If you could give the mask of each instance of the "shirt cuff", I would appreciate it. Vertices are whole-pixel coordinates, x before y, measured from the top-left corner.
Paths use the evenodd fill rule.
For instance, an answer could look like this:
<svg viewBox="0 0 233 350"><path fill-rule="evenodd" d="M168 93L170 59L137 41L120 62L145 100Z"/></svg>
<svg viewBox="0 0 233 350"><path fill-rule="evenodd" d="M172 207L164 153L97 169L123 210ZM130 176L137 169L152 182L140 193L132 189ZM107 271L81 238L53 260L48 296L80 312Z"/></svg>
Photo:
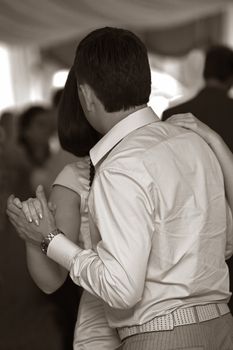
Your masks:
<svg viewBox="0 0 233 350"><path fill-rule="evenodd" d="M57 234L48 245L47 256L65 268L69 271L70 271L72 263L73 260L76 255L82 251L82 249L80 248L74 243L67 238L62 234Z"/></svg>

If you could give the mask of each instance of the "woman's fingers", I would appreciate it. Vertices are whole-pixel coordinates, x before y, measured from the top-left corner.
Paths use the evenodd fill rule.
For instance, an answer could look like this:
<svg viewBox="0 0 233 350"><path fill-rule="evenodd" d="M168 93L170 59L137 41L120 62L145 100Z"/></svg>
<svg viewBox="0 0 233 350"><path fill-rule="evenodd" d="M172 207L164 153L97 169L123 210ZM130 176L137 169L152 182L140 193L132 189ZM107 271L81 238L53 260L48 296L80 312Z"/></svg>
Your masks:
<svg viewBox="0 0 233 350"><path fill-rule="evenodd" d="M30 215L31 218L34 223L38 226L39 226L39 218L38 209L40 212L40 204L38 200L36 199L31 198L27 201L28 203L28 208Z"/></svg>
<svg viewBox="0 0 233 350"><path fill-rule="evenodd" d="M30 198L26 201L23 201L22 204L22 210L28 222L34 222L38 227L39 225L39 220L42 219L42 207L40 201L36 198Z"/></svg>
<svg viewBox="0 0 233 350"><path fill-rule="evenodd" d="M29 200L25 201L23 201L22 204L22 210L27 220L27 221L31 223L32 222L32 218L29 207Z"/></svg>
<svg viewBox="0 0 233 350"><path fill-rule="evenodd" d="M168 119L167 121L172 124L181 127L191 130L198 134L201 137L209 144L211 144L211 140L215 132L208 126L193 115L190 113L186 113L188 114L181 114L175 115Z"/></svg>
<svg viewBox="0 0 233 350"><path fill-rule="evenodd" d="M19 216L22 210L28 222L34 222L38 227L39 223L39 219L42 219L43 215L42 205L41 205L40 201L36 198L29 198L28 200L21 202L19 198L16 197L12 194L7 200L7 204L8 214L9 216L9 212L11 212Z"/></svg>
<svg viewBox="0 0 233 350"><path fill-rule="evenodd" d="M22 203L19 198L15 197L13 200L13 203L20 209L22 209Z"/></svg>
<svg viewBox="0 0 233 350"><path fill-rule="evenodd" d="M173 116L168 119L167 120L168 123L174 124L182 122L183 123L190 123L191 121L189 117L186 117L182 115L180 116L177 115Z"/></svg>
<svg viewBox="0 0 233 350"><path fill-rule="evenodd" d="M42 185L39 185L36 190L36 194L37 198L41 203L43 211L49 210L47 200L45 195L44 190Z"/></svg>
<svg viewBox="0 0 233 350"><path fill-rule="evenodd" d="M178 118L179 119L183 118L184 119L194 120L197 118L191 113L178 113L180 114L176 114L170 117L168 120L170 119L174 119Z"/></svg>
<svg viewBox="0 0 233 350"><path fill-rule="evenodd" d="M171 117L166 121L169 123L178 126L193 130L194 131L196 131L198 124L197 125L197 120L191 113L187 113L185 114L178 114Z"/></svg>
<svg viewBox="0 0 233 350"><path fill-rule="evenodd" d="M43 209L40 201L36 198L34 200L34 206L37 213L40 219L44 218L43 217Z"/></svg>

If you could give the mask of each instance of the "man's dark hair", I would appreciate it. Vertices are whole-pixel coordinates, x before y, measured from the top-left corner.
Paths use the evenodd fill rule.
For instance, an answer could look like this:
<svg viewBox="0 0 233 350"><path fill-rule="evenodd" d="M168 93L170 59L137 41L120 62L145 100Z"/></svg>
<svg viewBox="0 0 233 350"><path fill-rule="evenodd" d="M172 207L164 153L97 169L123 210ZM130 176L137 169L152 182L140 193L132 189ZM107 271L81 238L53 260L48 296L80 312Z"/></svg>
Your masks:
<svg viewBox="0 0 233 350"><path fill-rule="evenodd" d="M127 110L132 107L140 106L148 102L151 90L151 76L150 69L146 47L136 35L127 30L117 28L105 27L92 32L83 39L78 46L74 63L76 76L78 84L86 83L91 86L107 112L114 112L122 110Z"/></svg>
<svg viewBox="0 0 233 350"><path fill-rule="evenodd" d="M72 67L69 73L60 101L58 109L58 134L60 143L63 149L75 155L80 157L87 156L91 148L97 143L100 138L100 136L96 130L89 124L85 116L78 96L78 92L76 78L74 72L74 68Z"/></svg>
<svg viewBox="0 0 233 350"><path fill-rule="evenodd" d="M216 45L209 48L206 54L206 57L204 71L203 75L206 80L211 79L216 79L223 83L228 81L228 80L233 78L233 51L229 48L225 46L221 45Z"/></svg>

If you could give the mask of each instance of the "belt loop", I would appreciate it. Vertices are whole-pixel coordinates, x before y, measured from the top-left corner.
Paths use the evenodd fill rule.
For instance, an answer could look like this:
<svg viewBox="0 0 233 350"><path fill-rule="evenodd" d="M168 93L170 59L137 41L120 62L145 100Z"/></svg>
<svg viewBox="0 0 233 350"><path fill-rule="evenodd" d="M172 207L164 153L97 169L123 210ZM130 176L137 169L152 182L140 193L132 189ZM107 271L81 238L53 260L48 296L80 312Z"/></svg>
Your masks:
<svg viewBox="0 0 233 350"><path fill-rule="evenodd" d="M216 309L218 313L219 317L222 317L222 315L220 311L220 309L218 305L219 304L215 304Z"/></svg>
<svg viewBox="0 0 233 350"><path fill-rule="evenodd" d="M195 318L198 324L199 322L200 324L199 316L198 318L198 313L196 307L196 306L193 307L194 311Z"/></svg>

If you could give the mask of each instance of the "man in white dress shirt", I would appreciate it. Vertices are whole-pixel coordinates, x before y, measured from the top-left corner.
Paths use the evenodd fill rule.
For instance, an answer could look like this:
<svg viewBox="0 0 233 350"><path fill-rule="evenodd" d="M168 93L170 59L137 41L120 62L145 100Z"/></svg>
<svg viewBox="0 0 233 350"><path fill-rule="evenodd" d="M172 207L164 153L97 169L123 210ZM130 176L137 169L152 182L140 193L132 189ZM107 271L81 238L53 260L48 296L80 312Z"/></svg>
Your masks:
<svg viewBox="0 0 233 350"><path fill-rule="evenodd" d="M222 171L214 154L206 143L197 134L161 121L147 104L149 99L151 85L150 70L145 46L134 34L126 30L113 28L103 28L92 32L82 40L78 47L75 60L75 67L80 100L88 121L99 132L105 135L89 153L96 172L89 198L90 222L93 250L82 250L57 230L50 214L50 232L41 232L43 250L48 256L68 269L73 280L88 291L104 300L106 304L106 314L111 327L117 328L122 341L121 349L233 349L233 321L227 305L230 297L228 271L225 259L231 256L233 236L229 209L226 202ZM42 192L38 190L38 195L46 211L46 203Z"/></svg>

